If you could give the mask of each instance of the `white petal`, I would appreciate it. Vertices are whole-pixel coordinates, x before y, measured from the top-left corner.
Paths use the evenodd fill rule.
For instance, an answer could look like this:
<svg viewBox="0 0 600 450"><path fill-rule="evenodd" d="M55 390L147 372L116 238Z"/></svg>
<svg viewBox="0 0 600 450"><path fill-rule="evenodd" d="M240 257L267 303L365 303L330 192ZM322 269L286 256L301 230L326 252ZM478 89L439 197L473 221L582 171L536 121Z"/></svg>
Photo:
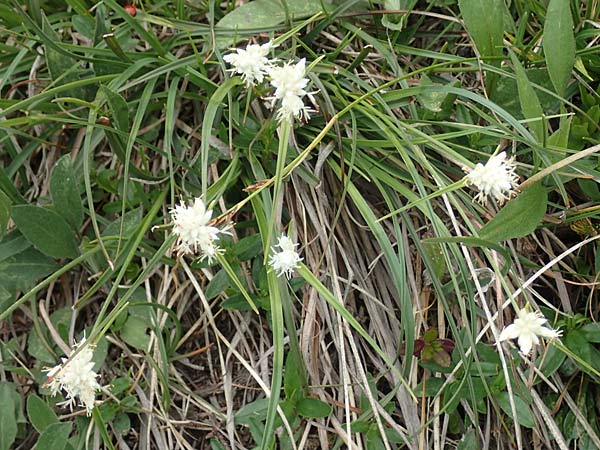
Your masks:
<svg viewBox="0 0 600 450"><path fill-rule="evenodd" d="M528 355L530 352L533 346L533 338L535 338L535 335L524 334L524 335L519 336L518 340L518 344L522 353L526 355Z"/></svg>
<svg viewBox="0 0 600 450"><path fill-rule="evenodd" d="M503 329L499 337L499 341L502 341L512 339L519 337L520 331L519 327L513 323Z"/></svg>

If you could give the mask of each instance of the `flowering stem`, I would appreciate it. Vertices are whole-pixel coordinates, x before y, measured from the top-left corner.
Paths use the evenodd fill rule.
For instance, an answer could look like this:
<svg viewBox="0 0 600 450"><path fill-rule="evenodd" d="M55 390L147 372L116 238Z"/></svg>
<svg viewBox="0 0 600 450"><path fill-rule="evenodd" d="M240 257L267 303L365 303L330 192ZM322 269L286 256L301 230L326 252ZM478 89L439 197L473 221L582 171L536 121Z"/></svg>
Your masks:
<svg viewBox="0 0 600 450"><path fill-rule="evenodd" d="M274 180L274 184L272 204L270 215L268 214L269 227L268 228L267 239L265 240L266 246L264 250L264 263L266 266L270 247L272 243L276 221L279 221L280 209L278 206L280 203L281 187L287 154L289 137L291 129L290 121L284 120L279 127L279 143L276 170Z"/></svg>

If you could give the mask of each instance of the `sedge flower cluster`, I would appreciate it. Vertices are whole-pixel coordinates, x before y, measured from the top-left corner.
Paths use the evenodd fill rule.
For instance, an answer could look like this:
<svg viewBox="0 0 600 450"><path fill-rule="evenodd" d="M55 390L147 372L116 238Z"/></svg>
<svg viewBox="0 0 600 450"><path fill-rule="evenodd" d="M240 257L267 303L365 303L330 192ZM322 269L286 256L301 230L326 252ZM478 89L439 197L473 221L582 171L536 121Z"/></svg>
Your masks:
<svg viewBox="0 0 600 450"><path fill-rule="evenodd" d="M74 345L73 352L80 347L85 346L71 358L62 358L62 363L48 370L48 380L47 384L50 389L53 396L59 392L64 391L66 395L66 401L61 403L69 406L72 410L78 399L81 406L85 407L88 417L94 408L96 391L101 388L97 381L98 374L93 370L94 364L92 360L93 356L93 351L90 345L84 346L85 338Z"/></svg>
<svg viewBox="0 0 600 450"><path fill-rule="evenodd" d="M210 225L212 214L212 210L207 210L205 203L201 198L195 198L192 203L188 205L184 203L178 205L171 211L171 215L173 222L173 231L178 237L178 248L180 254L190 254L199 253L201 260L207 259L210 264L222 250L217 243L221 234L229 234L226 230Z"/></svg>
<svg viewBox="0 0 600 450"><path fill-rule="evenodd" d="M276 272L277 278L284 274L289 279L294 271L300 267L299 264L304 259L300 257L296 249L298 244L293 242L287 235L282 235L278 238L278 242L272 249L272 254L270 255L269 262L270 267Z"/></svg>
<svg viewBox="0 0 600 450"><path fill-rule="evenodd" d="M515 193L515 189L518 179L515 171L514 158L506 158L506 153L502 152L489 159L485 165L479 163L472 169L465 169L467 172L466 178L467 184L475 186L479 191L475 198L479 202L484 206L490 197L499 204L503 204L507 200L511 198Z"/></svg>
<svg viewBox="0 0 600 450"><path fill-rule="evenodd" d="M274 46L271 42L262 45L250 44L244 49L235 49L235 51L224 56L224 60L232 67L227 71L241 75L247 87L254 86L258 83L262 83L266 74L269 78L271 86L275 89L274 95L267 97L268 105L272 109L277 103L279 107L276 115L278 121L291 121L295 119L306 121L310 118L309 113L314 111L304 104L304 97L312 98L311 93L306 91L309 80L306 76L306 62L304 58L295 63L291 60L277 66L277 59L270 59L266 56Z"/></svg>
<svg viewBox="0 0 600 450"><path fill-rule="evenodd" d="M244 49L236 49L235 52L226 55L222 58L232 66L228 71L239 74L248 87L250 87L263 82L264 78L272 64L272 60L267 57L273 45L269 42L261 45L255 44L250 44Z"/></svg>

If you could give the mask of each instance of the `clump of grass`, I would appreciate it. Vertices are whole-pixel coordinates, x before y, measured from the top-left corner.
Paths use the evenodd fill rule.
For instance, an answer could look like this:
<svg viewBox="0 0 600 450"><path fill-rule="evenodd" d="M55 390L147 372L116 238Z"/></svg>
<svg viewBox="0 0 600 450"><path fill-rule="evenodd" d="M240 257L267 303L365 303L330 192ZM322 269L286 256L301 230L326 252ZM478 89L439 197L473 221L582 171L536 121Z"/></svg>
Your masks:
<svg viewBox="0 0 600 450"><path fill-rule="evenodd" d="M598 162L597 10L579 2L442 1L410 2L401 10L359 2L228 2L222 5L173 1L128 5L106 0L93 5L85 1L14 2L0 7L0 240L0 422L3 427L0 448L198 448L365 449L600 447L597 406L599 329L596 323ZM73 378L98 381L83 393Z"/></svg>

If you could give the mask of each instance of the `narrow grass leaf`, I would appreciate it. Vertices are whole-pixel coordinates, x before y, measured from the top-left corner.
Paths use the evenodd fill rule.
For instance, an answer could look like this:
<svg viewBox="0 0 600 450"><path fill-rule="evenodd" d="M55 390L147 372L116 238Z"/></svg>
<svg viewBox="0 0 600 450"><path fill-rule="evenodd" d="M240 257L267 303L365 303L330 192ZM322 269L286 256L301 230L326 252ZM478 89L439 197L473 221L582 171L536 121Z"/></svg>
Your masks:
<svg viewBox="0 0 600 450"><path fill-rule="evenodd" d="M516 198L508 202L504 208L489 222L480 229L479 236L482 239L497 242L510 239L527 236L534 231L543 218L546 211L547 201L547 193L545 187L540 183L536 183L526 189Z"/></svg>
<svg viewBox="0 0 600 450"><path fill-rule="evenodd" d="M52 172L50 182L50 190L54 203L55 209L69 224L75 231L82 225L84 217L84 213L77 180L77 175L73 167L70 155L64 155L56 164Z"/></svg>
<svg viewBox="0 0 600 450"><path fill-rule="evenodd" d="M26 409L29 420L36 430L41 433L51 425L58 422L58 417L51 407L41 398L34 394L30 394L27 399Z"/></svg>
<svg viewBox="0 0 600 450"><path fill-rule="evenodd" d="M57 258L73 258L77 256L79 252L74 233L64 219L54 211L33 205L18 205L13 208L12 217L20 232L37 248L43 253L49 256Z"/></svg>
<svg viewBox="0 0 600 450"><path fill-rule="evenodd" d="M566 89L574 64L576 47L570 6L570 2L566 0L550 0L547 10L543 34L543 47L546 61L550 77L556 92L559 96L564 96Z"/></svg>

